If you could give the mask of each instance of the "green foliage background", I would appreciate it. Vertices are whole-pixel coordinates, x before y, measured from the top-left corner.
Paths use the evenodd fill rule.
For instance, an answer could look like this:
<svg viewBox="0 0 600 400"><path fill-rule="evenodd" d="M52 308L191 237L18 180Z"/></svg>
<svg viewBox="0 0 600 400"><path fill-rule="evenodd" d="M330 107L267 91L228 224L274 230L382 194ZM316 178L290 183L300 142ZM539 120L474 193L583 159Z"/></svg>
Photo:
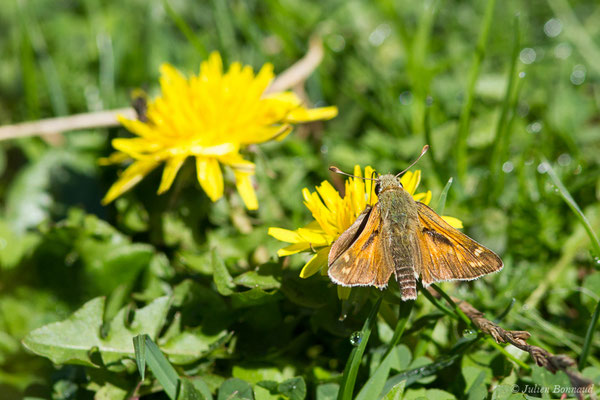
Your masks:
<svg viewBox="0 0 600 400"><path fill-rule="evenodd" d="M434 204L450 176L455 178L444 211L465 221L465 232L503 256L504 271L471 283L441 285L447 292L470 302L493 319L517 300L501 325L532 332L531 343L578 358L600 294L600 261L582 225L548 175L547 160L585 214L593 230L600 231L600 8L595 2L558 0L489 2L360 0L342 1L265 0L188 2L7 0L0 9L0 124L128 106L130 90L141 87L156 95L159 64L166 62L193 73L210 51L219 50L227 62L238 60L256 67L271 61L279 73L305 54L311 35L323 37L325 60L305 84L306 95L314 105L338 105L340 115L332 121L298 127L286 140L248 149L248 156L257 163L259 212L247 213L234 190L212 205L193 180L193 165L185 165L170 193L157 197L159 170L110 207L100 207L100 200L117 175L118 167L98 167L97 159L110 153L110 139L129 134L122 129L71 132L58 137L8 140L0 144L0 391L2 398L123 399L132 394L138 382L131 337L147 332L181 375L189 377L194 387L181 395L219 398L334 398L351 348L350 334L362 327L378 291L355 289L349 302L339 302L334 287L318 275L302 281L297 275L309 254L279 260L275 254L283 244L266 235L269 225L294 229L311 221L300 193L326 179L341 183L326 170L332 163L349 172L355 164L370 165L383 172L402 170L426 142L433 150L420 163L424 187L434 192ZM392 292L385 300L362 359L354 393L366 399L388 394L389 398L525 398L512 392L512 384L566 385L566 376L547 374L516 348L507 351L526 365L520 366L419 296L400 345L388 350L397 317L398 300ZM583 373L600 385L600 337L594 335ZM149 398L166 398L149 373L137 393ZM23 342L46 359L27 351L21 342L27 334L42 326Z"/></svg>

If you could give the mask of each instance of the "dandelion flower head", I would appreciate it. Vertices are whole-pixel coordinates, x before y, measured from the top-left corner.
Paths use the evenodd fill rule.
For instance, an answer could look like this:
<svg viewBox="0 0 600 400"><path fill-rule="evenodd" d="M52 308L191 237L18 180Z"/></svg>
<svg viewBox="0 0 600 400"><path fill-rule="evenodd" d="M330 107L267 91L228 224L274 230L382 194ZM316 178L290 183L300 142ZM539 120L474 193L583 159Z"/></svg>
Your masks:
<svg viewBox="0 0 600 400"><path fill-rule="evenodd" d="M188 157L195 157L197 180L210 199L215 201L222 197L224 182L221 166L226 166L233 171L238 191L248 209L256 209L258 204L251 177L254 173L254 164L243 158L240 151L249 145L283 138L292 130L293 124L332 118L337 114L337 107L305 108L298 96L288 91L272 93L265 92L274 77L272 64L265 64L255 76L251 67L234 62L224 74L221 56L216 51L201 64L199 74L186 77L169 64L162 64L160 81L161 95L148 103L147 121L135 120L119 117L120 122L136 137L113 139L112 144L117 151L103 162L112 163L133 160L109 190L103 200L104 205L109 203L134 186L153 170L164 163L164 168L157 194L165 193L171 186L180 168Z"/></svg>

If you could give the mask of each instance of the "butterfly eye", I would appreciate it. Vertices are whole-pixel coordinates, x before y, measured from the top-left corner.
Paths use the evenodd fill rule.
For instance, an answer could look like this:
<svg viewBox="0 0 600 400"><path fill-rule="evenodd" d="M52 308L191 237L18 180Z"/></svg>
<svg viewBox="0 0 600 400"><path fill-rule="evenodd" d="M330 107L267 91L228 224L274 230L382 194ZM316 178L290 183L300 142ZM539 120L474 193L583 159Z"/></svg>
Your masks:
<svg viewBox="0 0 600 400"><path fill-rule="evenodd" d="M379 194L380 190L380 184L378 181L375 186L375 193L378 194Z"/></svg>

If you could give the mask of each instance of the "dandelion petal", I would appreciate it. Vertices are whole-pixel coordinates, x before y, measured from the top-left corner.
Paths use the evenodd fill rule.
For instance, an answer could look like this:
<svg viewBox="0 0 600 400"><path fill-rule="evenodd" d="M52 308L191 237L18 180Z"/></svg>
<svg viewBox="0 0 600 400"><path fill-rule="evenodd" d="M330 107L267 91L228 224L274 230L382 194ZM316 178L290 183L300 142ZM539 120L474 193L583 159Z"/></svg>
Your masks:
<svg viewBox="0 0 600 400"><path fill-rule="evenodd" d="M303 268L300 273L300 278L306 278L312 276L320 270L327 265L327 260L330 248L331 247L327 247L320 250L307 262Z"/></svg>
<svg viewBox="0 0 600 400"><path fill-rule="evenodd" d="M197 178L204 191L213 202L222 197L223 193L223 178L219 163L215 158L196 157L196 166Z"/></svg>
<svg viewBox="0 0 600 400"><path fill-rule="evenodd" d="M171 186L175 178L177 173L185 160L186 156L181 156L179 157L173 157L167 161L163 172L161 182L157 193L161 194L168 190Z"/></svg>
<svg viewBox="0 0 600 400"><path fill-rule="evenodd" d="M154 161L142 160L133 163L122 173L120 177L111 187L101 202L105 205L111 202L116 198L133 187L138 183L150 172L160 164Z"/></svg>
<svg viewBox="0 0 600 400"><path fill-rule="evenodd" d="M236 186L239 193L246 206L250 210L254 210L258 209L258 201L252 184L251 177L252 174L236 170L234 171L236 180Z"/></svg>
<svg viewBox="0 0 600 400"><path fill-rule="evenodd" d="M443 219L449 224L453 227L458 229L462 229L463 228L463 224L462 221L457 218L449 216L442 216Z"/></svg>

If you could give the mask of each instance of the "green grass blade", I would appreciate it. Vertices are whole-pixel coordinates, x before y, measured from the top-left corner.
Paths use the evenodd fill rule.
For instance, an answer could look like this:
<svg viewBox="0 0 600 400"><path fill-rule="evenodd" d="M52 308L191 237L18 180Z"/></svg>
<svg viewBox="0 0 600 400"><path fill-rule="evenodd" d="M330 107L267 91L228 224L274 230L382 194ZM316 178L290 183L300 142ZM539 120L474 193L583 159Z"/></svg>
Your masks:
<svg viewBox="0 0 600 400"><path fill-rule="evenodd" d="M436 209L436 211L439 215L443 215L443 214L448 193L453 182L453 178L451 177L450 177L440 195Z"/></svg>
<svg viewBox="0 0 600 400"><path fill-rule="evenodd" d="M473 327L472 321L469 318L444 291L436 285L432 283L431 287L443 297L452 307L457 316L463 320L469 327Z"/></svg>
<svg viewBox="0 0 600 400"><path fill-rule="evenodd" d="M493 13L495 6L496 0L488 0L483 20L481 25L480 34L469 73L468 82L465 101L461 112L456 140L455 151L458 178L460 182L464 182L466 174L467 164L467 139L469 132L472 104L473 106L475 87L479 74L480 68L486 52L486 46L493 19Z"/></svg>
<svg viewBox="0 0 600 400"><path fill-rule="evenodd" d="M134 349L136 362L142 381L145 379L146 356L145 339L145 335L138 335L133 338Z"/></svg>
<svg viewBox="0 0 600 400"><path fill-rule="evenodd" d="M409 319L415 302L413 301L405 301L400 304L399 318L392 339L386 352L384 357L390 354L393 348L399 344Z"/></svg>
<svg viewBox="0 0 600 400"><path fill-rule="evenodd" d="M514 90L515 82L517 75L516 70L520 49L520 33L518 15L514 20L514 35L510 66L508 76L508 80L505 92L500 115L495 131L495 135L492 147L492 155L490 159L490 171L492 171L492 177L496 185L495 190L496 192L500 184L500 179L502 159L504 155L506 146L506 136L509 112L512 104L513 104L512 97Z"/></svg>
<svg viewBox="0 0 600 400"><path fill-rule="evenodd" d="M435 146L432 146L433 140L431 132L431 124L430 120L431 110L431 106L426 105L424 113L424 127L425 143L431 145L428 152L432 162L434 171L439 181L443 183L443 181L447 175L444 166L440 164L437 159L435 154L436 154Z"/></svg>
<svg viewBox="0 0 600 400"><path fill-rule="evenodd" d="M453 307L456 317L462 319L469 328L480 331L475 327L470 319L443 290L436 285L432 283L431 287L435 290ZM498 350L505 355L505 356L513 361L523 368L529 370L530 368L529 366L506 351L504 347L495 342L492 338L488 337L487 336L486 340L490 345Z"/></svg>
<svg viewBox="0 0 600 400"><path fill-rule="evenodd" d="M445 314L450 317L454 319L458 319L458 316L450 309L443 304L437 299L426 289L422 288L419 283L417 284L421 287L420 288L419 292L423 294L433 305Z"/></svg>
<svg viewBox="0 0 600 400"><path fill-rule="evenodd" d="M142 360L138 356L138 352L140 355L145 355L145 362L163 388L168 397L172 400L177 398L178 383L179 379L178 374L158 347L148 335L141 335L135 338L134 337L134 347L136 347L136 362L138 365L138 370ZM139 345L143 338L144 346ZM145 351L141 350L145 347ZM136 341L135 339L140 338Z"/></svg>
<svg viewBox="0 0 600 400"><path fill-rule="evenodd" d="M35 53L25 27L22 25L21 27L19 49L19 55L23 84L24 94L27 113L26 118L30 120L34 120L40 118L40 101L38 93L38 75L36 67Z"/></svg>
<svg viewBox="0 0 600 400"><path fill-rule="evenodd" d="M48 50L45 38L36 18L30 14L31 7L27 7L27 2L17 2L20 21L26 28L27 34L34 51L44 77L53 111L55 115L68 115L68 105L61 84L60 75Z"/></svg>
<svg viewBox="0 0 600 400"><path fill-rule="evenodd" d="M582 224L590 239L596 257L600 257L600 243L589 221L570 194L548 161L544 157L542 160L546 167L547 172L550 178L567 204Z"/></svg>
<svg viewBox="0 0 600 400"><path fill-rule="evenodd" d="M182 17L173 9L167 0L163 0L163 6L167 13L170 18L180 31L194 47L198 52L203 59L208 58L208 53L205 46Z"/></svg>
<svg viewBox="0 0 600 400"><path fill-rule="evenodd" d="M579 360L578 367L581 371L584 367L592 345L592 341L596 328L600 313L600 301L596 305L596 306L587 330L583 347Z"/></svg>
<svg viewBox="0 0 600 400"><path fill-rule="evenodd" d="M388 376L389 375L391 354L395 347L399 344L404 332L414 304L414 301L401 302L398 321L394 330L394 334L382 359L382 360L356 397L356 400L366 400L378 397L382 391Z"/></svg>
<svg viewBox="0 0 600 400"><path fill-rule="evenodd" d="M431 363L423 366L404 371L389 378L384 387L383 392L386 393L390 391L393 387L403 381L406 381L406 387L421 379L435 374L439 371L450 366L460 359L462 352L451 356L443 356Z"/></svg>
<svg viewBox="0 0 600 400"><path fill-rule="evenodd" d="M509 304L504 311L499 314L494 320L495 323L498 323L502 321L508 314L512 309L516 302L516 299L513 297L510 302Z"/></svg>
<svg viewBox="0 0 600 400"><path fill-rule="evenodd" d="M589 67L595 71L598 76L600 73L600 50L592 37L581 23L567 0L547 0L548 4L556 16L563 22L565 29L565 34L568 38L577 48L582 57L586 60Z"/></svg>
<svg viewBox="0 0 600 400"><path fill-rule="evenodd" d="M427 64L427 55L436 13L439 3L438 1L426 1L422 3L422 10L419 19L415 36L409 52L409 60L408 71L415 97L412 103L411 128L413 134L420 133L420 130L424 128L424 116L426 107L426 99L429 89L432 75Z"/></svg>
<svg viewBox="0 0 600 400"><path fill-rule="evenodd" d="M223 60L225 65L231 62L231 59L239 59L239 55L237 51L237 46L235 36L235 30L233 22L233 17L230 8L231 4L232 3L220 0L212 0L213 7L214 19L222 51Z"/></svg>
<svg viewBox="0 0 600 400"><path fill-rule="evenodd" d="M383 298L381 295L374 305L360 332L360 341L356 347L352 351L347 361L340 386L340 389L338 395L338 400L351 400L353 397L353 393L358 370L369 338Z"/></svg>

